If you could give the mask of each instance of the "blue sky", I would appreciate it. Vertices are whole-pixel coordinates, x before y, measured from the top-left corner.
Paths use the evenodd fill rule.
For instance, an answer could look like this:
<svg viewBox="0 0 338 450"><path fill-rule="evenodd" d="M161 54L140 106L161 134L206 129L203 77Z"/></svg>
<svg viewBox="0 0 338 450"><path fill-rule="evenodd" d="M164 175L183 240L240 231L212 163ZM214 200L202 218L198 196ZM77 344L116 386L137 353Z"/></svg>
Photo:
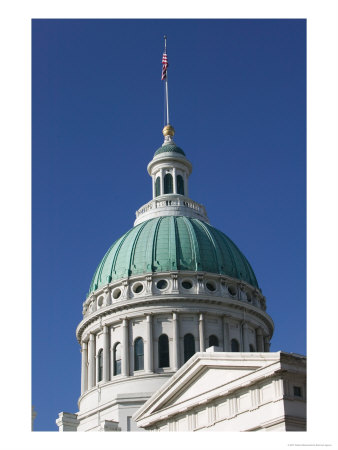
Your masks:
<svg viewBox="0 0 338 450"><path fill-rule="evenodd" d="M206 206L211 224L226 233L238 246L250 261L267 302L267 311L276 323L271 349L306 354L306 20L32 20L32 393L32 401L38 413L35 430L56 430L55 419L60 411L76 412L80 386L80 352L74 331L82 316L82 305L95 269L109 246L133 225L136 209L151 199L151 180L145 168L163 139L163 84L160 80L164 33L168 35L170 118L176 130L175 140L193 164L189 185L190 197Z"/></svg>

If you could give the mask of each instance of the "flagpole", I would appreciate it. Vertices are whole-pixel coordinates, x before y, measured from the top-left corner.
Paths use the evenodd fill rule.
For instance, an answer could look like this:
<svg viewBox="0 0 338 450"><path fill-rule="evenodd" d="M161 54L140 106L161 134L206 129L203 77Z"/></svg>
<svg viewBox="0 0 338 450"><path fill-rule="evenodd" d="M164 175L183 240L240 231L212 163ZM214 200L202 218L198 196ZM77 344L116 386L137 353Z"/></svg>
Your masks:
<svg viewBox="0 0 338 450"><path fill-rule="evenodd" d="M169 109L168 92L168 73L166 73L165 85L166 93L166 103L167 121L167 125L169 125ZM165 45L165 52L166 54L167 41L167 37L168 36L164 35Z"/></svg>

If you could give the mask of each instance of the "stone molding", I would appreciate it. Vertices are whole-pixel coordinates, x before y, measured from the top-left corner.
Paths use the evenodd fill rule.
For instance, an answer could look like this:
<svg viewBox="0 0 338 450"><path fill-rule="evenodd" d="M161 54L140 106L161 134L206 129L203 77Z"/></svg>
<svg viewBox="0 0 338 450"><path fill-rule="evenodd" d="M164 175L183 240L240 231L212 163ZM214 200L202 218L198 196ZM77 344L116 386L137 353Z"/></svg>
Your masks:
<svg viewBox="0 0 338 450"><path fill-rule="evenodd" d="M119 422L111 420L102 420L98 429L99 432L117 431L121 431L121 429L119 426L118 428Z"/></svg>
<svg viewBox="0 0 338 450"><path fill-rule="evenodd" d="M77 417L77 414L69 413L65 412L61 412L60 414L59 412L59 418L55 421L59 428L59 431L77 431L77 428L80 422Z"/></svg>

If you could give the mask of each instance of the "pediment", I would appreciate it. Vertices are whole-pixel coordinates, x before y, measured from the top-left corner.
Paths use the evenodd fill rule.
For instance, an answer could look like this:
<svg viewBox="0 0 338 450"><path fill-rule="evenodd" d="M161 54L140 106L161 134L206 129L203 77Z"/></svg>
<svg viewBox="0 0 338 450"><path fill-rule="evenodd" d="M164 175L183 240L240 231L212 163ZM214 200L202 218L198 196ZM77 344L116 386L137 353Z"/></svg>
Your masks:
<svg viewBox="0 0 338 450"><path fill-rule="evenodd" d="M172 406L179 404L185 401L199 396L205 394L226 384L242 377L253 371L255 369L249 368L219 367L204 367L198 374L184 384L182 388L171 397L169 401L162 405L162 408Z"/></svg>
<svg viewBox="0 0 338 450"><path fill-rule="evenodd" d="M138 418L154 414L158 412L172 408L184 408L187 403L194 403L198 404L203 398L208 398L215 390L220 389L233 382L243 380L250 374L261 368L265 364L256 360L247 363L244 361L234 361L218 359L199 358L182 372L180 377L174 377L168 381L166 385L145 404L143 410Z"/></svg>

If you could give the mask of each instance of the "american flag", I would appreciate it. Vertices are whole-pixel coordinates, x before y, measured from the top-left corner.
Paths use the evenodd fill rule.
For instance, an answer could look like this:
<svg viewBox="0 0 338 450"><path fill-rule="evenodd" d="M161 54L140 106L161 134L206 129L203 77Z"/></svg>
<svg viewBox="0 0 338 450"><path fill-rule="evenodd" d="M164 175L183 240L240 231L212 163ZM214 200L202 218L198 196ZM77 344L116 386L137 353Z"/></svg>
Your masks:
<svg viewBox="0 0 338 450"><path fill-rule="evenodd" d="M163 53L162 62L162 73L161 80L167 79L166 78L167 76L168 60L166 52Z"/></svg>

